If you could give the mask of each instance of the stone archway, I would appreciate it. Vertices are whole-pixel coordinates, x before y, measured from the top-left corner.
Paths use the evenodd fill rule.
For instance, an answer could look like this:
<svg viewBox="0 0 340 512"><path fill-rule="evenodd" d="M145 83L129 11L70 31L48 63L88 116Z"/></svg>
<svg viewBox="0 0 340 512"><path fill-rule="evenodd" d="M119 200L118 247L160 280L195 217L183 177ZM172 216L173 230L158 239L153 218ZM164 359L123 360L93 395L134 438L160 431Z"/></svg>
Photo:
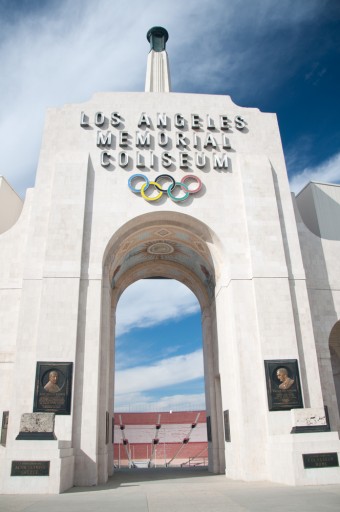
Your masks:
<svg viewBox="0 0 340 512"><path fill-rule="evenodd" d="M120 296L129 285L142 278L161 277L175 279L186 285L196 295L201 307L206 402L207 416L210 416L212 440L209 444L209 470L215 473L225 473L224 452L223 418L219 370L215 301L215 286L217 262L219 249L218 242L209 228L199 221L185 214L159 212L140 216L124 225L111 239L105 252L104 259L102 307L102 342L100 380L101 397L105 394L106 399L100 401L99 412L100 418L104 418L113 396L114 377L115 311ZM112 447L109 443L107 447L107 462L103 460L102 471L99 470L99 481L104 481L112 466ZM99 423L98 446L103 448L105 453L105 430L103 422Z"/></svg>

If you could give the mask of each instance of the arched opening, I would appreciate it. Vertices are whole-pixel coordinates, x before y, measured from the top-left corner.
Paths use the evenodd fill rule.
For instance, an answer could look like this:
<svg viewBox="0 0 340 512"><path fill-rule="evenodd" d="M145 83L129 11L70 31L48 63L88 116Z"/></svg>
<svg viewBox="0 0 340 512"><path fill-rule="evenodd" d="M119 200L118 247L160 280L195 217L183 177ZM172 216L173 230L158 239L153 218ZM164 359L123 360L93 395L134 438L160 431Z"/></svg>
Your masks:
<svg viewBox="0 0 340 512"><path fill-rule="evenodd" d="M331 362L334 384L336 396L336 400L337 408L338 412L337 417L339 417L340 409L340 320L334 326L330 334L329 343L330 354L331 358ZM337 427L340 433L340 423Z"/></svg>
<svg viewBox="0 0 340 512"><path fill-rule="evenodd" d="M114 367L115 325L116 309L120 296L129 285L141 279L160 278L174 279L186 285L196 296L201 308L201 313L206 405L206 410L211 432L211 440L208 444L209 460L209 470L215 473L225 473L224 455L223 418L219 374L216 326L215 297L215 261L218 256L218 243L211 232L203 223L184 214L164 213L153 213L144 215L130 221L113 236L104 255L104 271L102 313L102 345L104 349L101 353L100 389L106 396L101 401L99 414L102 419L108 410L112 415L112 402L114 383ZM107 437L107 429L101 422L98 435L99 445L104 445ZM109 443L107 450L107 471L110 475L113 458L112 447ZM98 479L105 480L105 468Z"/></svg>
<svg viewBox="0 0 340 512"><path fill-rule="evenodd" d="M194 294L184 285L176 280L162 279L144 279L135 282L124 291L118 303L116 317L115 382L114 413L114 468L148 468L206 466L208 462L208 454L205 397L201 318L200 306Z"/></svg>

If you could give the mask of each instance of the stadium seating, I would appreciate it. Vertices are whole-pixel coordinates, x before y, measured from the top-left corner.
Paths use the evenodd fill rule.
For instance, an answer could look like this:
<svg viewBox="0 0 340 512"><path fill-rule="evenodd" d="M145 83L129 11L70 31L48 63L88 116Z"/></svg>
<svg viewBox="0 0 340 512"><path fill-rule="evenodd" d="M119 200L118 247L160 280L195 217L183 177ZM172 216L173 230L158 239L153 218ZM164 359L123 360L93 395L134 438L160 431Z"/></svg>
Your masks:
<svg viewBox="0 0 340 512"><path fill-rule="evenodd" d="M205 411L189 411L181 412L177 411L170 413L115 413L114 440L114 463L116 467L140 467L200 465L206 465L208 461L208 449Z"/></svg>

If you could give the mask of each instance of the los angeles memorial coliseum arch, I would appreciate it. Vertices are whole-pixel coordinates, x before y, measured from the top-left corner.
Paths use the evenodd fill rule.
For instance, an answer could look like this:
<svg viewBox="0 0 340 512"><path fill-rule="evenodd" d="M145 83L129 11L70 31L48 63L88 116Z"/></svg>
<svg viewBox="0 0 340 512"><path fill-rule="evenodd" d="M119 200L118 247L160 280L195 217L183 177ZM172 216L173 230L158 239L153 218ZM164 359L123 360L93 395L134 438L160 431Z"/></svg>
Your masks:
<svg viewBox="0 0 340 512"><path fill-rule="evenodd" d="M169 277L185 283L195 294L201 304L207 410L210 420L209 469L233 479L262 480L305 485L339 482L338 326L340 315L340 241L339 220L340 187L311 182L295 199L290 193L276 115L234 105L229 96L171 93L166 46L167 31L156 27L147 33L151 45L147 66L145 93L98 93L88 102L48 110L34 189L28 189L21 214L18 198L2 178L0 191L7 204L0 226L0 322L2 330L0 345L0 410L2 421L0 453L0 491L4 493L59 493L75 485L93 486L105 482L113 471L112 438L115 309L122 291L136 280L149 277Z"/></svg>
<svg viewBox="0 0 340 512"><path fill-rule="evenodd" d="M216 326L215 291L215 268L221 258L221 247L216 237L206 225L194 218L183 213L169 212L156 212L143 215L132 220L118 230L106 248L104 259L104 278L109 284L102 312L105 318L114 319L116 306L122 292L131 284L139 279L159 277L175 279L186 285L196 296L201 306L206 390L206 403L210 423L211 433L217 441L209 445L209 469L216 473L224 472L224 439L221 394L218 367L218 347ZM114 325L107 323L108 353L102 352L104 366L108 361L109 375L113 375L112 356L109 349L114 346ZM107 460L113 461L111 452ZM109 390L108 401L113 397Z"/></svg>

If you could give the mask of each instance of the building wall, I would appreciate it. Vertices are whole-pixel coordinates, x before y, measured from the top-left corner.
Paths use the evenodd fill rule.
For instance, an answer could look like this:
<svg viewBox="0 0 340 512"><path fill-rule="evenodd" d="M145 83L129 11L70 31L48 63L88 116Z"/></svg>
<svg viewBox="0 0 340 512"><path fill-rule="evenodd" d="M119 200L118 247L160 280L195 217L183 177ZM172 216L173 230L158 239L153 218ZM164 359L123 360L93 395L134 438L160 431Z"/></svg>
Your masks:
<svg viewBox="0 0 340 512"><path fill-rule="evenodd" d="M334 429L340 431L339 412L339 405L335 391L329 342L331 331L340 318L340 233L339 229L340 209L340 187L336 185L331 185L316 183L311 183L296 197L296 212L300 241L306 274L308 294L311 310L312 320L323 392L324 403L328 406L331 424ZM311 223L311 210L315 222Z"/></svg>
<svg viewBox="0 0 340 512"><path fill-rule="evenodd" d="M106 412L112 415L114 331L115 306L123 289L135 279L157 275L180 279L196 293L201 304L206 383L207 413L211 418L212 440L209 444L210 469L218 473L227 469L228 477L249 480L267 479L291 484L330 483L340 479L336 467L326 472L305 472L301 454L338 449L338 436L336 432L292 436L291 431L298 421L294 410L269 411L264 360L296 359L299 365L305 418L324 410L321 383L330 374L319 372L316 344L324 347L325 339L316 335L315 316L332 316L332 310L317 310L318 296L311 294L306 272L312 272L301 252L299 239L277 123L275 115L236 106L229 97L166 93L101 93L87 103L48 110L35 187L26 199L23 213L14 228L0 236L1 318L10 332L1 343L1 366L7 365L6 354L11 353L10 370L2 373L4 388L11 390L0 406L10 411L7 447L0 447L3 492L37 492L59 492L72 485L95 485L106 480L111 471L112 454L106 440ZM71 415L57 415L54 426L58 442L44 445L17 441L21 415L32 411L37 361L69 362L74 364ZM152 179L169 172L178 183L187 173L201 178L203 188L182 204L163 195L158 201L147 201L129 189L128 180L133 173L143 173ZM11 461L37 455L52 461L52 474L48 480L9 477ZM146 248L163 239L174 249L171 255L151 257ZM156 143L160 131L169 135L168 151L172 156L170 168L162 165L164 147ZM151 134L150 147L141 149L135 141L136 131ZM224 442L223 410L229 410L231 442ZM180 165L181 133L188 141L188 163ZM137 167L139 151L145 151L146 162L154 154L155 166ZM315 274L336 281L336 273L331 265ZM208 157L204 169L195 163L196 149ZM227 158L228 166L214 168L214 154ZM157 114L167 115L168 127L157 127ZM119 165L120 152L130 154L126 167ZM183 115L184 127L174 126L177 113ZM220 127L221 115L229 117L229 127ZM25 374L25 386L16 384L18 379ZM119 127L115 126L117 116L111 112L120 112ZM149 115L150 126L139 121ZM102 141L112 132L110 145Z"/></svg>

